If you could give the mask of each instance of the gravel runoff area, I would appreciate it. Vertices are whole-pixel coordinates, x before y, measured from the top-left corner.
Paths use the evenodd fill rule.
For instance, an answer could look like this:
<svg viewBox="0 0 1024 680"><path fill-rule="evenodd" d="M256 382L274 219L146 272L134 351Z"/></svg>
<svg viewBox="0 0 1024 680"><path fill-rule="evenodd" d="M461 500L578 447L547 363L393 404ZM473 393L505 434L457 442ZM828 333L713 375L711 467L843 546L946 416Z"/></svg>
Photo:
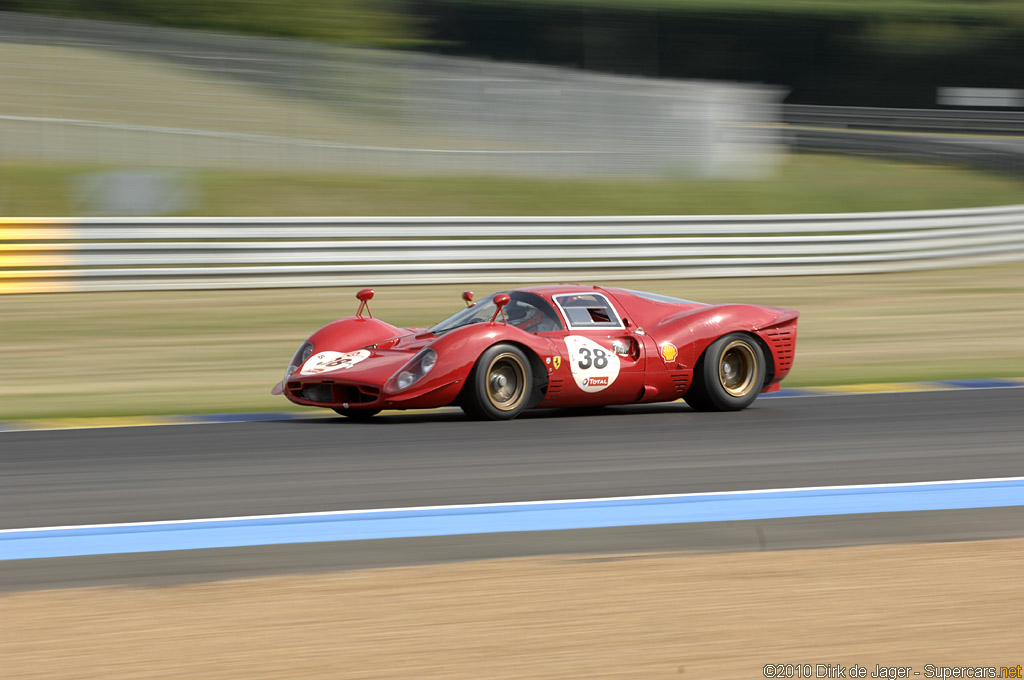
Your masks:
<svg viewBox="0 0 1024 680"><path fill-rule="evenodd" d="M1019 667L1024 610L1019 568L1024 539L728 554L660 554L526 558L254 579L161 588L107 588L26 592L0 596L4 635L0 645L0 664L9 678L165 678L169 679L352 678L763 678L769 664L842 666L848 678L855 663L866 668L869 677L928 677L929 667ZM776 677L797 677L793 667Z"/></svg>

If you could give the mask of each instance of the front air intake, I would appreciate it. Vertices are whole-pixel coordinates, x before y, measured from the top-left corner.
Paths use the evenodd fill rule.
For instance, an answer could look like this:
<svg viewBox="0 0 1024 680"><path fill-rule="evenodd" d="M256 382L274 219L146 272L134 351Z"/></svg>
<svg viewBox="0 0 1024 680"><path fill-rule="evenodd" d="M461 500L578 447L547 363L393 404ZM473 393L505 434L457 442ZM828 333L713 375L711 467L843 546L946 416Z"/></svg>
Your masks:
<svg viewBox="0 0 1024 680"><path fill-rule="evenodd" d="M305 383L289 382L288 387L289 392L296 398L321 404L370 403L378 400L380 396L380 388L358 385L340 384L326 381L322 383Z"/></svg>
<svg viewBox="0 0 1024 680"><path fill-rule="evenodd" d="M304 387L299 393L300 398L319 403L332 403L333 399L332 386L324 384L312 384Z"/></svg>

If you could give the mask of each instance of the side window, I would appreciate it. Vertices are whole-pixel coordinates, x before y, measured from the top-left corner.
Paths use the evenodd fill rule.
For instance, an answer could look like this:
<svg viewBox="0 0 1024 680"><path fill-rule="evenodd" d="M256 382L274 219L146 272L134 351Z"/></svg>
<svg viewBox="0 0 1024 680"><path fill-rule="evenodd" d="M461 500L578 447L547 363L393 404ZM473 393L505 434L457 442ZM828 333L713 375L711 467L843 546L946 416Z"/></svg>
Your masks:
<svg viewBox="0 0 1024 680"><path fill-rule="evenodd" d="M534 333L562 330L562 324L554 310L547 301L535 294L522 291L514 291L510 293L511 299L505 309L507 317L509 323L527 332Z"/></svg>
<svg viewBox="0 0 1024 680"><path fill-rule="evenodd" d="M616 312L607 299L602 295L594 293L584 293L582 294L568 294L555 296L555 301L563 312L571 328L624 328Z"/></svg>

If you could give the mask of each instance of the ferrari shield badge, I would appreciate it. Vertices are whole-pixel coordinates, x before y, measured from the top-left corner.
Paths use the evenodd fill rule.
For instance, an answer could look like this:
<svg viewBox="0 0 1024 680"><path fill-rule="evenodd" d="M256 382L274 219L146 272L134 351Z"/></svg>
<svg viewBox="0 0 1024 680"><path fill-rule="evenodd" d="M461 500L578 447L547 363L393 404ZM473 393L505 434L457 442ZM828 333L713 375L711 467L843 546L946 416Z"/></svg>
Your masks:
<svg viewBox="0 0 1024 680"><path fill-rule="evenodd" d="M561 364L561 357L557 355L555 356L554 356L552 360L552 364L554 369L557 370L560 368Z"/></svg>

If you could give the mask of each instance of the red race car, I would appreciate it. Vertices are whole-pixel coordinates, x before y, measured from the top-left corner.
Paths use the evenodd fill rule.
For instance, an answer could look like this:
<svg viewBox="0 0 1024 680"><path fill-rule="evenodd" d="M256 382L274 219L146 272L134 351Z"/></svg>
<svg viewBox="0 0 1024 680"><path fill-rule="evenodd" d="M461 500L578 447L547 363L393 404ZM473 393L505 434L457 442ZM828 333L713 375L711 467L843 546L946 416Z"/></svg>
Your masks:
<svg viewBox="0 0 1024 680"><path fill-rule="evenodd" d="M272 391L299 405L325 407L355 419L367 419L383 409L411 409L458 405L471 417L481 419L512 419L529 408L574 407L672 401L682 397L694 410L740 410L750 405L761 392L775 391L793 366L798 312L789 309L741 304L707 304L626 289L576 285L526 287L497 293L473 305L471 292L462 295L468 306L429 329L399 328L372 317L368 305L373 289L360 290L357 315L333 322L314 333L296 352L283 379Z"/></svg>

